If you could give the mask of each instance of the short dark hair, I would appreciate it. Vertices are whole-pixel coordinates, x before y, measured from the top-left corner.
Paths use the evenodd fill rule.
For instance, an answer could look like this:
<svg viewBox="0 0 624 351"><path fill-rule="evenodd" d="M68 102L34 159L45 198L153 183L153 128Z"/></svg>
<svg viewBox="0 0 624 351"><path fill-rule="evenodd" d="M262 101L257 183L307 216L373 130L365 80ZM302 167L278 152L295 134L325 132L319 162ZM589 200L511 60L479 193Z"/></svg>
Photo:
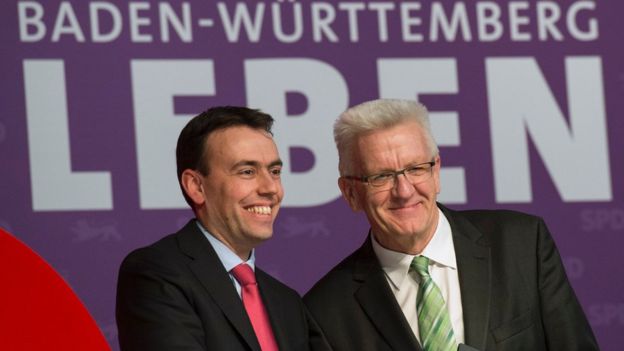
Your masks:
<svg viewBox="0 0 624 351"><path fill-rule="evenodd" d="M177 176L181 186L181 176L184 170L189 169L195 170L206 176L209 172L208 166L205 161L206 151L206 141L209 135L218 130L236 126L245 126L255 129L263 130L271 134L271 130L274 119L268 114L262 112L258 109L252 109L244 107L230 106L217 106L209 109L192 118L181 131L177 143L176 152ZM188 204L193 208L193 203L182 187L183 194Z"/></svg>

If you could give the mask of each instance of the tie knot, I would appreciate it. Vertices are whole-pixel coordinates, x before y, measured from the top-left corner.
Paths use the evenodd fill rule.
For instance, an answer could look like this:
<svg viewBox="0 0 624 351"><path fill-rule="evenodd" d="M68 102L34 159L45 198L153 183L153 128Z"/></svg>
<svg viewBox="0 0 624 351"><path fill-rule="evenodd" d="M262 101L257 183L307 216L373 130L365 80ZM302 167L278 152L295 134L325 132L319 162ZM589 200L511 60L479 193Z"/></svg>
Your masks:
<svg viewBox="0 0 624 351"><path fill-rule="evenodd" d="M245 263L241 263L232 269L231 273L235 278L241 286L245 286L253 284L256 284L255 274L249 265Z"/></svg>
<svg viewBox="0 0 624 351"><path fill-rule="evenodd" d="M427 257L423 256L418 256L413 258L413 260L410 266L411 268L417 272L419 276L424 277L428 277L429 275L428 268L429 260Z"/></svg>

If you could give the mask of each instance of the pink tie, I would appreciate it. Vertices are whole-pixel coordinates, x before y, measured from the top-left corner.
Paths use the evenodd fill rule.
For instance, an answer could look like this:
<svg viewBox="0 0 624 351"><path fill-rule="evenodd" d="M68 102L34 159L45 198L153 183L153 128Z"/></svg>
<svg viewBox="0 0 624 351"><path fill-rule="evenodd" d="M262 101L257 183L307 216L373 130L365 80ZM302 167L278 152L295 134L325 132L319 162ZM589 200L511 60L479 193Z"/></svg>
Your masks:
<svg viewBox="0 0 624 351"><path fill-rule="evenodd" d="M249 265L242 263L232 269L231 273L239 283L241 285L242 301L249 317L262 351L278 351L278 347L271 327L267 312L262 302L255 277L255 274Z"/></svg>

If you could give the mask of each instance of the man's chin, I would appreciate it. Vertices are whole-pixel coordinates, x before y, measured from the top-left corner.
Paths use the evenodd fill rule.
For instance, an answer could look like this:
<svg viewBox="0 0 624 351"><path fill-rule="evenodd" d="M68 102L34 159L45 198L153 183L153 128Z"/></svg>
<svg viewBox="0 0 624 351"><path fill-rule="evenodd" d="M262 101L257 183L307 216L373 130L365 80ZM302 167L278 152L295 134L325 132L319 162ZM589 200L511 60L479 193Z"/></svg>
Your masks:
<svg viewBox="0 0 624 351"><path fill-rule="evenodd" d="M420 236L424 229L424 226L419 223L414 223L410 225L404 225L407 223L403 223L403 225L392 228L393 237L394 236L405 239Z"/></svg>
<svg viewBox="0 0 624 351"><path fill-rule="evenodd" d="M253 238L257 240L259 242L263 242L269 239L273 236L273 231L271 230L261 230L263 231L257 230L252 233Z"/></svg>

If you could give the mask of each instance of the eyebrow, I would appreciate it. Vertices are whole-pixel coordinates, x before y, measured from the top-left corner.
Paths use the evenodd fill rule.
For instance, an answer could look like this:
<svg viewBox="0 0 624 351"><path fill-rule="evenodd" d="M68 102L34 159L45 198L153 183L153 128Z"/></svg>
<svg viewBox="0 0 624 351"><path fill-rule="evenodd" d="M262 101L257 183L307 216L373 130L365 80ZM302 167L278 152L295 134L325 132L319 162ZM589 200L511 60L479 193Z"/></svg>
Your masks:
<svg viewBox="0 0 624 351"><path fill-rule="evenodd" d="M384 173L395 172L398 170L389 168L385 169L385 168L368 174L369 175L376 175ZM432 162L433 160L429 161L421 162L415 162L409 163L401 169L404 169L419 165L423 165Z"/></svg>
<svg viewBox="0 0 624 351"><path fill-rule="evenodd" d="M250 166L258 168L263 166L262 165L261 163L257 161L247 160L243 160L238 162L232 166L232 170L242 166ZM271 168L277 166L282 166L283 164L282 160L281 159L277 159L269 163L267 168Z"/></svg>

